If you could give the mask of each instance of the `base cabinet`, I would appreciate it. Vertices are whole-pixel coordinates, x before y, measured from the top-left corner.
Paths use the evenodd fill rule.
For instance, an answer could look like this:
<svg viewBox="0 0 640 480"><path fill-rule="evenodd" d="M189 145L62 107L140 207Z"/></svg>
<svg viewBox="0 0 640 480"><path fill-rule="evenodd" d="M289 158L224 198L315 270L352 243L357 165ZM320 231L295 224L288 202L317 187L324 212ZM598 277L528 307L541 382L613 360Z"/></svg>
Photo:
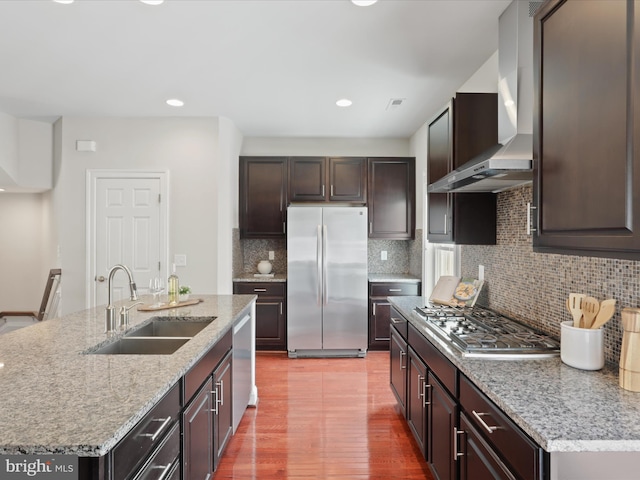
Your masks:
<svg viewBox="0 0 640 480"><path fill-rule="evenodd" d="M195 480L209 480L214 472L213 459L213 414L212 401L213 381L210 377L202 387L184 411L182 416L183 428L183 478Z"/></svg>
<svg viewBox="0 0 640 480"><path fill-rule="evenodd" d="M233 433L233 424L232 407L233 403L232 392L232 351L229 351L218 367L213 372L213 380L214 404L212 409L213 417L213 462L214 470L216 469L224 451Z"/></svg>
<svg viewBox="0 0 640 480"><path fill-rule="evenodd" d="M278 350L286 351L286 283L280 282L233 282L233 294L254 294L258 296L256 303L256 337L255 342L257 350Z"/></svg>
<svg viewBox="0 0 640 480"><path fill-rule="evenodd" d="M368 339L368 350L389 350L390 344L391 306L387 298L390 296L417 296L421 295L421 282L369 282L369 316Z"/></svg>
<svg viewBox="0 0 640 480"><path fill-rule="evenodd" d="M390 367L390 387L420 449L429 463L434 478L438 480L485 480L492 479L549 480L549 455L523 431L463 374L416 328L403 317L405 323L395 321L391 328ZM392 316L400 315L392 305Z"/></svg>

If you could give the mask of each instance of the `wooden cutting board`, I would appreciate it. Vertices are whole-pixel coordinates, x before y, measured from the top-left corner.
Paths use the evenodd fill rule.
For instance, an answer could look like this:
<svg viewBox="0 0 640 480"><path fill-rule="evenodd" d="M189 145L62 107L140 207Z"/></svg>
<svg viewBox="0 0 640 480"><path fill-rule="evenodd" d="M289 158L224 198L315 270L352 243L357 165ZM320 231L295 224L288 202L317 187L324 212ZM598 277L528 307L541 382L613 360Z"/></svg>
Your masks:
<svg viewBox="0 0 640 480"><path fill-rule="evenodd" d="M159 305L145 305L138 307L137 311L155 311L171 309L178 308L186 306L195 305L204 301L201 299L193 299L182 302L177 303L179 304L173 305L169 305L168 303L164 303Z"/></svg>

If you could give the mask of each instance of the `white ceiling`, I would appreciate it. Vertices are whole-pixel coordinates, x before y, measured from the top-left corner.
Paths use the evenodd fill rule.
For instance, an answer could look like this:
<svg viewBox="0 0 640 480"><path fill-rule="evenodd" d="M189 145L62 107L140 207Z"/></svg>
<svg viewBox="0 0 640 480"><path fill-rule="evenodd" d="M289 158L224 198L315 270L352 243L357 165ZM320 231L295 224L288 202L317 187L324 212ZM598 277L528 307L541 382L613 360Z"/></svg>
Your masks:
<svg viewBox="0 0 640 480"><path fill-rule="evenodd" d="M78 0L66 6L48 0L0 0L0 111L19 117L98 116L223 116L231 119L245 136L324 137L410 137L497 49L498 17L511 0L382 0L370 7L356 7L348 0L167 0L160 6L148 6L136 0ZM164 104L166 98L182 98L186 105L178 110ZM350 108L338 108L334 102L343 96L354 100ZM398 109L386 110L391 98L406 99Z"/></svg>

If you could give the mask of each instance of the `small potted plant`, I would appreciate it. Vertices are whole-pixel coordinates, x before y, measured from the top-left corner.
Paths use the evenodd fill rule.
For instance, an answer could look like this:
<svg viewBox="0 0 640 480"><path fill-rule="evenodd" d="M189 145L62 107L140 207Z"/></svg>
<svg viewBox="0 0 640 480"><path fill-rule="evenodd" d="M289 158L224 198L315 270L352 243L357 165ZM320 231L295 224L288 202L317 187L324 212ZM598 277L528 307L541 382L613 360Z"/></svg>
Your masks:
<svg viewBox="0 0 640 480"><path fill-rule="evenodd" d="M179 301L182 302L187 301L191 292L191 288L187 285L183 285L179 287Z"/></svg>

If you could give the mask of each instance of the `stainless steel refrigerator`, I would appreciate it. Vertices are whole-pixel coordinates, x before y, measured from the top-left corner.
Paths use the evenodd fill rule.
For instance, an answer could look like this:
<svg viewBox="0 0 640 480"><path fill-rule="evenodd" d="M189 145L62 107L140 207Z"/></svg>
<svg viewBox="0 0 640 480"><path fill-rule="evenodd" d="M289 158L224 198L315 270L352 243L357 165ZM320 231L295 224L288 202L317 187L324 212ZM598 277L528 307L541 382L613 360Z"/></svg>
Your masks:
<svg viewBox="0 0 640 480"><path fill-rule="evenodd" d="M367 299L367 209L363 207L348 207L300 206L296 205L288 207L287 222L287 336L289 357L318 356L365 356L367 347L368 310Z"/></svg>

